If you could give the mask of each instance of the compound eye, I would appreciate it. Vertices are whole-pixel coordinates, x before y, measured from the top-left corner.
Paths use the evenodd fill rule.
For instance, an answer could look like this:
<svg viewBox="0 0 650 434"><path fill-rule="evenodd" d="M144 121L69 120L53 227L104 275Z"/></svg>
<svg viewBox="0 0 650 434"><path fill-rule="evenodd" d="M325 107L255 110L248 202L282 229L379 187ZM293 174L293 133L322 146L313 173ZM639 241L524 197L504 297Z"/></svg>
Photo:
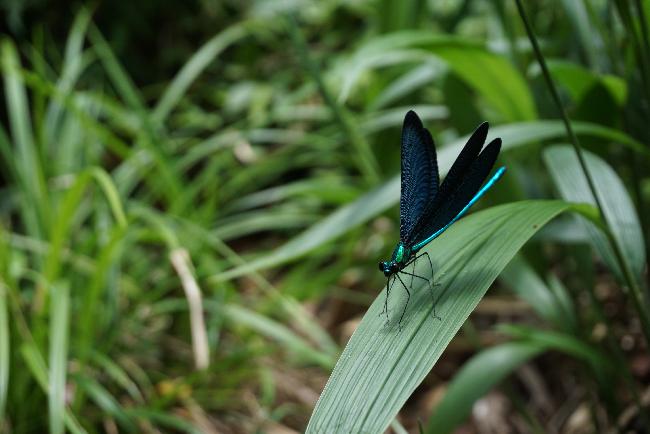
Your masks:
<svg viewBox="0 0 650 434"><path fill-rule="evenodd" d="M379 262L378 267L380 271L384 271L384 264L383 262Z"/></svg>

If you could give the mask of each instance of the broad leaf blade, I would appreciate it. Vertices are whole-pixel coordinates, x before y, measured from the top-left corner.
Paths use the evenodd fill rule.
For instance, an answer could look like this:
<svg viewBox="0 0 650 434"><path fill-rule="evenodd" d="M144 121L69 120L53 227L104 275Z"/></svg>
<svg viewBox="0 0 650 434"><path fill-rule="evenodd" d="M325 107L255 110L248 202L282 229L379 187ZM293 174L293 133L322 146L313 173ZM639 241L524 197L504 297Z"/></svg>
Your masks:
<svg viewBox="0 0 650 434"><path fill-rule="evenodd" d="M339 101L344 102L349 96L354 86L365 72L371 69L390 65L422 61L431 62L431 57L442 60L464 81L479 93L509 121L531 120L537 117L534 101L526 83L519 71L502 56L491 52L484 46L477 42L454 36L432 34L428 31L399 31L372 40L360 48L348 61L338 68L337 72L341 79ZM497 83L507 82L509 86L502 86Z"/></svg>
<svg viewBox="0 0 650 434"><path fill-rule="evenodd" d="M603 207L613 235L636 278L640 282L646 258L643 238L639 220L632 202L621 180L606 162L595 155L588 152L584 152L586 162L595 185L596 190ZM549 147L544 153L544 159L555 183L562 197L569 201L596 204L574 150L568 145ZM605 236L593 225L585 222L588 226L588 231L593 245L611 269L620 276L621 272Z"/></svg>
<svg viewBox="0 0 650 434"><path fill-rule="evenodd" d="M380 317L384 302L385 293L380 294L369 309L340 358L324 390L311 418L307 433L343 432L382 433L407 399L433 366L453 337L501 271L520 248L543 225L571 205L557 201L525 201L493 208L473 215L459 222L426 248L436 268L435 306L437 315L443 319L439 322L431 317L433 305L430 292L425 285L414 282L407 311L400 331L397 323L406 299L405 292L396 286L392 292L389 305L390 324L386 326L384 317ZM427 275L429 264L419 260L417 274Z"/></svg>

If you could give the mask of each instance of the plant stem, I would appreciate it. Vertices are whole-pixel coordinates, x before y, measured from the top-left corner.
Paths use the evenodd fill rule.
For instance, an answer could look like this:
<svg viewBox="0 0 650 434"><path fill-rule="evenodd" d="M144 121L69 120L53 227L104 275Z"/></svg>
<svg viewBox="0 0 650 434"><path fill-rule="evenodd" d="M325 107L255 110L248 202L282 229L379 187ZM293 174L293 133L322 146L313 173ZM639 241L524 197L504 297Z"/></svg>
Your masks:
<svg viewBox="0 0 650 434"><path fill-rule="evenodd" d="M633 49L640 68L639 74L642 85L642 89L647 103L650 103L650 60L648 57L648 40L647 27L645 23L645 18L642 5L636 1L637 11L639 15L639 24L641 36L638 35L634 21L631 12L628 8L628 2L624 0L616 0L617 9L624 26L627 28L631 37Z"/></svg>
<svg viewBox="0 0 650 434"><path fill-rule="evenodd" d="M632 295L632 300L641 321L646 340L650 345L650 317L647 311L647 304L640 287L631 270L611 230L611 225L606 215L601 201L596 189L595 184L586 163L580 143L571 125L570 120L561 100L538 44L535 36L523 6L521 0L515 0L516 4L535 54L540 66L547 85L552 95L555 104L560 112L567 133L577 155L580 165L585 176L604 224L604 232L608 239L623 275Z"/></svg>

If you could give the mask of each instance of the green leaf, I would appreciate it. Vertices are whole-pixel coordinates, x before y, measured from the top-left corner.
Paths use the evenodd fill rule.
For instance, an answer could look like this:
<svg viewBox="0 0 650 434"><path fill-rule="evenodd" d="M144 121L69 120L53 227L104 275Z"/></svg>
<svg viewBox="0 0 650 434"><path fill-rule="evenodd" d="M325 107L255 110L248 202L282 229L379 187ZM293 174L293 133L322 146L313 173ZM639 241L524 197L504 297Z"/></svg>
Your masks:
<svg viewBox="0 0 650 434"><path fill-rule="evenodd" d="M56 84L57 91L62 95L67 95L71 92L83 70L84 65L83 58L83 46L86 32L90 19L90 13L85 9L81 9L76 16L66 43L65 55L61 75ZM48 106L44 124L43 140L45 145L54 147L61 121L63 107L56 98L51 100Z"/></svg>
<svg viewBox="0 0 650 434"><path fill-rule="evenodd" d="M47 232L48 198L45 177L32 130L32 124L29 109L29 103L21 72L20 60L14 44L6 38L0 45L0 59L3 78L7 112L13 143L15 149L12 164L15 168L15 173L20 174L17 183L23 193L20 199L24 223L30 235L40 238Z"/></svg>
<svg viewBox="0 0 650 434"><path fill-rule="evenodd" d="M212 280L226 280L259 269L271 267L296 258L314 249L328 241L367 221L371 218L383 212L395 203L395 198L399 197L399 179L395 178L380 187L365 195L353 202L342 207L275 250L272 254L260 258L213 277Z"/></svg>
<svg viewBox="0 0 650 434"><path fill-rule="evenodd" d="M544 282L521 256L517 255L508 265L501 274L500 279L504 281L509 288L521 298L527 302L541 317L553 323L556 327L566 329L574 328L576 321L571 305L567 306L567 298L562 294L557 294Z"/></svg>
<svg viewBox="0 0 650 434"><path fill-rule="evenodd" d="M278 342L289 351L297 355L302 359L330 369L334 361L333 357L325 352L314 349L305 339L299 336L286 326L268 317L248 309L232 304L215 307L218 311L234 324L241 325L254 330L258 333L273 339Z"/></svg>
<svg viewBox="0 0 650 434"><path fill-rule="evenodd" d="M566 14L573 26L573 35L579 42L578 46L583 50L588 60L589 65L594 68L603 63L604 42L589 18L587 8L584 2L578 2L571 0L561 0Z"/></svg>
<svg viewBox="0 0 650 434"><path fill-rule="evenodd" d="M49 422L50 432L54 434L60 434L64 432L64 425L66 402L65 394L66 388L69 330L69 315L70 291L67 282L51 286L52 302L50 323L49 368L48 401L49 406Z"/></svg>
<svg viewBox="0 0 650 434"><path fill-rule="evenodd" d="M8 308L8 289L4 282L0 282L0 420L4 420L5 416L5 410L7 401L10 373L10 334ZM4 264L0 262L0 266L4 268ZM2 250L8 246L2 245ZM0 236L4 237L4 233ZM4 239L1 243L4 244Z"/></svg>
<svg viewBox="0 0 650 434"><path fill-rule="evenodd" d="M637 213L621 179L606 162L594 154L583 151L588 169L593 179L596 190L614 238L618 244L636 279L640 282L646 259L644 242ZM544 160L552 176L554 182L561 196L568 201L595 204L595 200L590 190L586 179L574 150L568 145L552 146L544 152ZM613 272L621 276L621 271L605 235L591 224L585 222L592 244Z"/></svg>
<svg viewBox="0 0 650 434"><path fill-rule="evenodd" d="M450 46L432 47L434 53L445 60L458 76L475 89L491 104L498 110L506 121L515 121L532 120L537 118L537 113L532 96L526 82L519 72L509 62L505 57L498 56L480 47ZM507 86L499 85L507 82Z"/></svg>
<svg viewBox="0 0 650 434"><path fill-rule="evenodd" d="M498 330L516 338L543 345L549 348L565 353L590 365L598 375L599 378L605 378L607 373L612 374L611 368L608 357L602 353L598 348L587 343L573 336L560 332L534 329L529 327L510 325L501 325Z"/></svg>
<svg viewBox="0 0 650 434"><path fill-rule="evenodd" d="M384 306L384 293L380 294L371 306L343 352L318 402L307 428L307 433L342 432L383 432L407 399L432 368L448 344L501 271L526 241L536 233L541 226L560 213L571 208L568 203L556 201L524 201L492 208L472 215L457 223L425 248L435 265L435 281L440 285L433 288L436 313L442 320L432 318L433 305L430 291L425 284L413 282L410 301L401 328L397 324L406 300L405 292L396 286L390 294L389 313L390 324L380 314ZM418 261L417 274L430 275L428 261Z"/></svg>
<svg viewBox="0 0 650 434"><path fill-rule="evenodd" d="M482 351L470 359L455 375L442 400L436 408L429 420L426 432L430 434L439 434L448 433L467 419L475 402L502 381L516 369L545 350L545 346L538 343L528 342L510 342Z"/></svg>
<svg viewBox="0 0 650 434"><path fill-rule="evenodd" d="M76 383L80 389L86 392L91 398L104 415L114 417L127 432L137 432L133 418L111 394L108 390L93 378L80 375L76 377Z"/></svg>
<svg viewBox="0 0 650 434"><path fill-rule="evenodd" d="M414 92L421 87L431 82L447 69L437 63L441 62L428 62L421 66L407 72L400 77L394 80L371 102L369 107L370 111L375 111L386 107L404 97L410 93Z"/></svg>
<svg viewBox="0 0 650 434"><path fill-rule="evenodd" d="M509 62L506 58L491 52L479 43L453 36L432 34L427 31L403 31L372 39L358 50L337 72L342 78L339 101L343 103L364 72L377 67L396 64L430 61L431 56L444 61L457 75L482 96L501 113L505 120L511 121L534 120L537 116L534 101L524 78ZM505 87L498 83L509 83Z"/></svg>
<svg viewBox="0 0 650 434"><path fill-rule="evenodd" d="M562 121L556 120L543 120L545 121L524 122L501 125L494 127L490 129L490 136L501 137L503 142L504 149L509 149L526 144L547 140L562 138L566 137L566 130ZM614 142L627 147L641 154L650 155L650 152L645 145L628 135L618 130L587 122L572 122L571 124L575 133L580 136L592 137Z"/></svg>
<svg viewBox="0 0 650 434"><path fill-rule="evenodd" d="M216 35L207 42L192 56L175 77L162 95L153 112L153 117L156 123L162 123L173 109L180 101L190 86L205 69L218 55L235 42L247 35L246 25L238 24L223 31Z"/></svg>
<svg viewBox="0 0 650 434"><path fill-rule="evenodd" d="M25 365L30 371L33 377L46 394L48 391L48 372L43 358L35 344L32 342L21 345L20 350ZM67 428L72 434L86 434L86 432L81 426L72 413L64 407L64 421Z"/></svg>
<svg viewBox="0 0 650 434"><path fill-rule="evenodd" d="M589 89L599 82L606 87L609 92L619 106L623 106L627 99L627 85L625 81L619 77L612 75L600 75L580 65L564 60L548 60L548 66L553 76L566 90L574 102L580 102ZM542 73L538 66L534 72Z"/></svg>
<svg viewBox="0 0 650 434"><path fill-rule="evenodd" d="M606 357L595 348L570 335L549 331L541 331L529 328L504 325L499 330L521 340L504 344L482 351L465 364L455 376L444 397L429 420L428 433L442 434L450 432L467 418L475 401L484 395L493 387L497 385L517 368L539 354L551 350L559 351L584 362L592 368L599 379L605 382L613 373Z"/></svg>

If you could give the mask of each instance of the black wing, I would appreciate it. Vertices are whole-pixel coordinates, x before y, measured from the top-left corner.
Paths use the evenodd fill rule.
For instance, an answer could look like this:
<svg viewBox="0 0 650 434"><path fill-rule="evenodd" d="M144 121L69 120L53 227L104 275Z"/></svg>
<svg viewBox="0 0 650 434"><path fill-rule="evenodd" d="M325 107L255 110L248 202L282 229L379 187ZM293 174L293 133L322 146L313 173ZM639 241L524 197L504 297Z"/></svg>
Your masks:
<svg viewBox="0 0 650 434"><path fill-rule="evenodd" d="M492 169L501 148L501 139L497 138L488 144L483 151L479 153L487 133L487 123L484 123L476 130L455 162L441 187L438 195L426 210L416 225L413 238L409 241L411 245L421 242L446 225L455 218L458 214L477 193Z"/></svg>
<svg viewBox="0 0 650 434"><path fill-rule="evenodd" d="M469 169L476 159L480 152L486 140L489 127L488 122L483 122L473 133L468 140L462 151L456 159L449 171L442 184L436 202L440 203L445 202L447 197L461 184Z"/></svg>
<svg viewBox="0 0 650 434"><path fill-rule="evenodd" d="M409 111L405 117L402 132L401 157L401 189L400 212L400 241L406 241L412 237L418 221L427 207L433 200L438 192L439 178L435 149L432 137L428 130L424 128L421 121L415 112Z"/></svg>

